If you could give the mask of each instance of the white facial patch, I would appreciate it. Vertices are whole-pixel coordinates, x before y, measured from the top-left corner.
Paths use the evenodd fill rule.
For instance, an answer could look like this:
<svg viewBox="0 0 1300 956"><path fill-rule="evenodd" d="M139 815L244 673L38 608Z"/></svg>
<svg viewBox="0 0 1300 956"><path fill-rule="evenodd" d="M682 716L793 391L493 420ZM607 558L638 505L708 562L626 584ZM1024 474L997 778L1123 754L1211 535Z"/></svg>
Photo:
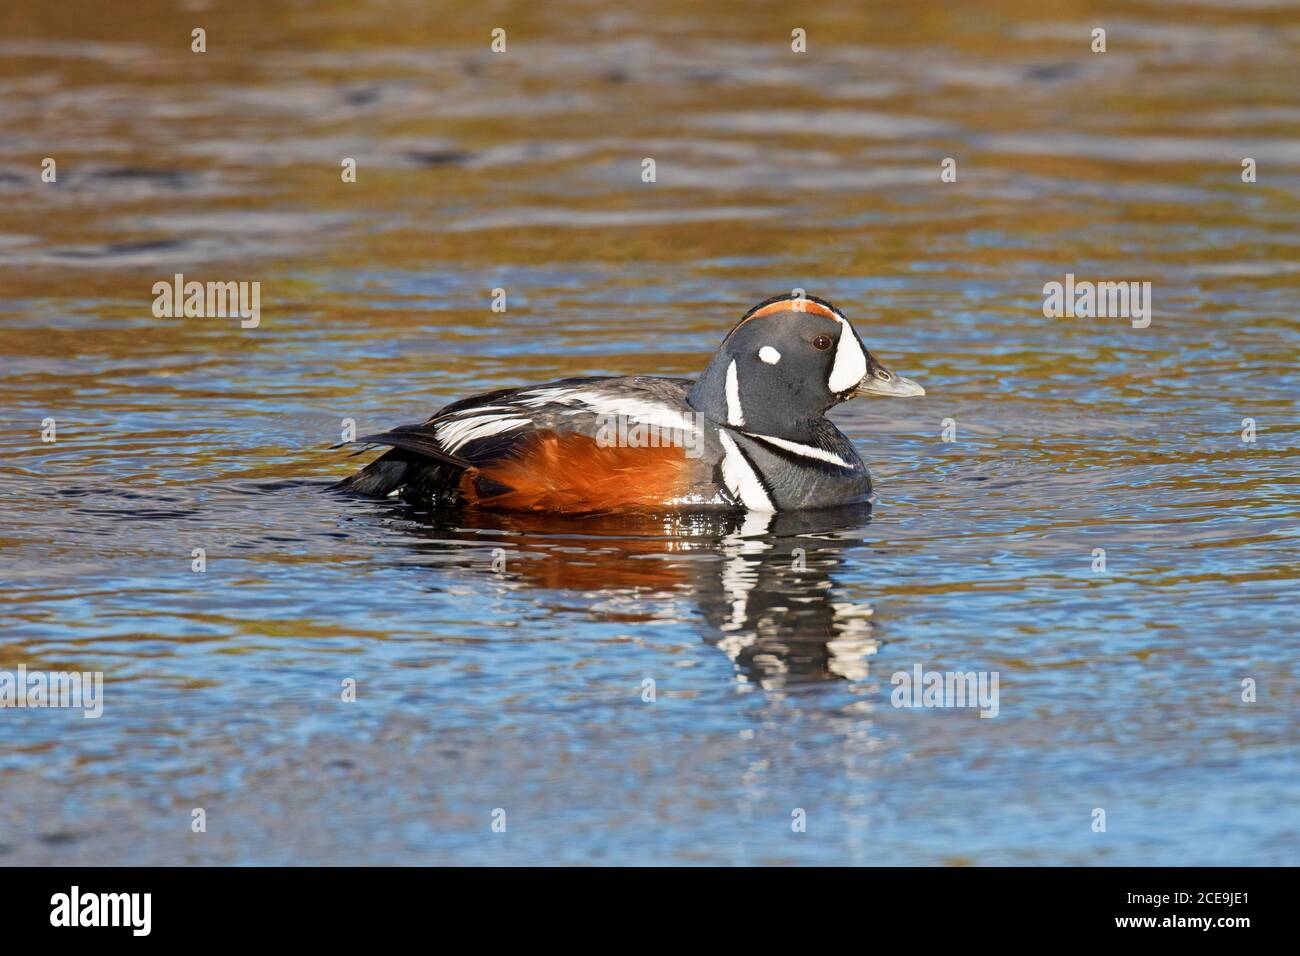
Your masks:
<svg viewBox="0 0 1300 956"><path fill-rule="evenodd" d="M828 381L828 388L833 393L839 393L850 390L861 382L867 371L866 357L851 326L844 319L837 317L841 327L833 365Z"/></svg>
<svg viewBox="0 0 1300 956"><path fill-rule="evenodd" d="M778 350L770 346L764 346L758 353L760 360L767 364L774 365L780 362L782 356Z"/></svg>
<svg viewBox="0 0 1300 956"><path fill-rule="evenodd" d="M739 393L738 375L736 362L733 358L728 367L726 377L726 395L728 419L728 424L737 427L742 427L745 421Z"/></svg>

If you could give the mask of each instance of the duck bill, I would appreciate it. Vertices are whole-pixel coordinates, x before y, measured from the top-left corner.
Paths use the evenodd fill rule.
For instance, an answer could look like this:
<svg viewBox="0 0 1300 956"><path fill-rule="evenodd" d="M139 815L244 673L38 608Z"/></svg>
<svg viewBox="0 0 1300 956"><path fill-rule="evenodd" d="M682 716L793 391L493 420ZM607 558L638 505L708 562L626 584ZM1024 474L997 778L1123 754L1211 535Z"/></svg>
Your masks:
<svg viewBox="0 0 1300 956"><path fill-rule="evenodd" d="M864 395L876 395L896 397L922 396L926 394L924 388L914 381L890 372L882 366L873 363L869 368L867 374L853 392L853 397Z"/></svg>

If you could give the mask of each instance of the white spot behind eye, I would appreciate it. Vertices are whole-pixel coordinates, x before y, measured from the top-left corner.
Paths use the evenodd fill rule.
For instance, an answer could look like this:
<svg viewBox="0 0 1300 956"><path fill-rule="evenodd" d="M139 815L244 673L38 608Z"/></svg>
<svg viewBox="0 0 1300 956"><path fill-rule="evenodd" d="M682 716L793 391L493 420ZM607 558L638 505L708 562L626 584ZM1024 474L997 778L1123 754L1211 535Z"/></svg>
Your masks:
<svg viewBox="0 0 1300 956"><path fill-rule="evenodd" d="M780 351L770 346L764 346L758 353L760 359L767 364L776 365L782 358Z"/></svg>

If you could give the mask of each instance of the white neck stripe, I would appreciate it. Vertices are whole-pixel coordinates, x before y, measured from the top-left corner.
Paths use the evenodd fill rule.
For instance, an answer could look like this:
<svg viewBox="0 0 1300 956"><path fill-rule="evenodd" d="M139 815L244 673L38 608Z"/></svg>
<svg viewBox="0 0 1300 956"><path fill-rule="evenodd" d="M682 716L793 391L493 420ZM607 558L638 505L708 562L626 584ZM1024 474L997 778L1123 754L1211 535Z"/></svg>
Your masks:
<svg viewBox="0 0 1300 956"><path fill-rule="evenodd" d="M836 454L821 448L784 439L750 432L742 432L747 436L773 445L801 456L826 462L843 468L852 470L854 466Z"/></svg>

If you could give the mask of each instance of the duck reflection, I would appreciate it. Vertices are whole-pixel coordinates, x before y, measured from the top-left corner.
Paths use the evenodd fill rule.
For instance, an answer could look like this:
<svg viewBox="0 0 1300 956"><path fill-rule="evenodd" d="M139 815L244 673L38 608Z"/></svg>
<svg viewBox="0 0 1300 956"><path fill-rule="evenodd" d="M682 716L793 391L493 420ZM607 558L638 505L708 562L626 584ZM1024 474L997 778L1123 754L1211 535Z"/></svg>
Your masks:
<svg viewBox="0 0 1300 956"><path fill-rule="evenodd" d="M653 622L658 616L644 607L658 596L676 598L687 594L700 613L702 637L728 655L735 665L738 679L770 687L796 682L864 679L868 674L868 660L877 650L870 605L846 600L837 589L835 574L844 564L846 551L862 545L860 533L870 520L869 504L850 507L773 515L712 513L570 517L461 511L420 513L418 525L410 525L411 511L402 512L406 528L426 539L490 545L503 578L520 586L566 592L636 594L634 606L600 609L606 619Z"/></svg>

